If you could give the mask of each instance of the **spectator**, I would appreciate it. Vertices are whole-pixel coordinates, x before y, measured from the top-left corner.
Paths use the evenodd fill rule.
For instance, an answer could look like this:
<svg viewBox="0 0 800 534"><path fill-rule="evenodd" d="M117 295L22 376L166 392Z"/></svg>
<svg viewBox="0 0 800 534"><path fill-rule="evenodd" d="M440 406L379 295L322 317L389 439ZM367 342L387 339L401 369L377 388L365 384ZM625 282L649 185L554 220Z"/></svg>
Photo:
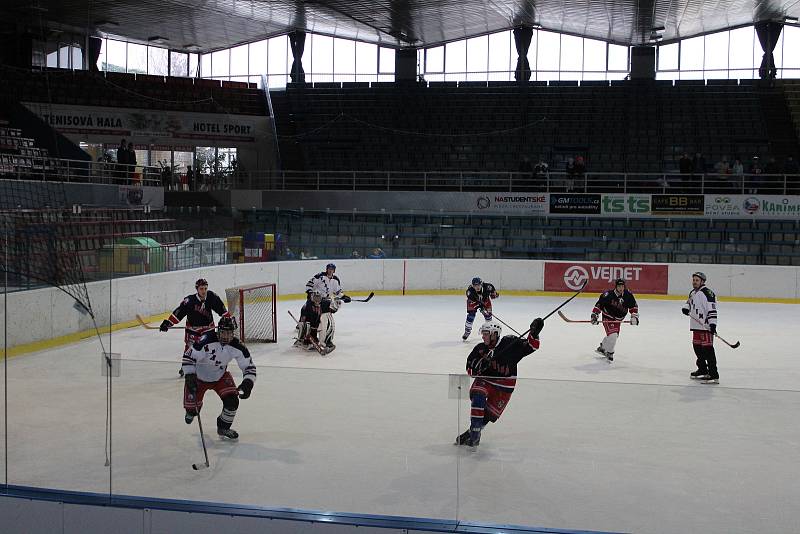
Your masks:
<svg viewBox="0 0 800 534"><path fill-rule="evenodd" d="M533 170L533 185L535 190L542 191L546 191L549 184L549 167L542 157L540 157L538 162Z"/></svg>
<svg viewBox="0 0 800 534"><path fill-rule="evenodd" d="M353 250L351 257L353 259L361 259L360 253L356 250Z"/></svg>
<svg viewBox="0 0 800 534"><path fill-rule="evenodd" d="M533 181L535 179L534 174L532 163L527 155L522 157L517 170L520 175L516 177L521 183L525 183L529 180Z"/></svg>
<svg viewBox="0 0 800 534"><path fill-rule="evenodd" d="M122 179L124 177L127 163L128 163L128 158L127 143L124 137L120 142L120 144L117 149L117 158L116 175L118 179Z"/></svg>
<svg viewBox="0 0 800 534"><path fill-rule="evenodd" d="M747 188L747 194L755 194L758 192L758 188L762 179L761 175L763 172L758 156L754 156L750 168L750 172L751 176L749 176Z"/></svg>
<svg viewBox="0 0 800 534"><path fill-rule="evenodd" d="M733 165L732 170L733 177L732 180L732 186L736 193L741 192L743 187L744 171L744 167L740 158L736 158Z"/></svg>
<svg viewBox="0 0 800 534"><path fill-rule="evenodd" d="M187 186L190 191L192 190L194 181L194 171L192 170L192 166L187 166L186 179Z"/></svg>
<svg viewBox="0 0 800 534"><path fill-rule="evenodd" d="M705 174L706 170L706 161L701 152L697 152L693 161L693 168L695 173Z"/></svg>
<svg viewBox="0 0 800 534"><path fill-rule="evenodd" d="M386 255L384 251L380 248L374 248L371 254L367 255L369 259L382 259L386 258Z"/></svg>
<svg viewBox="0 0 800 534"><path fill-rule="evenodd" d="M574 171L575 169L575 177L577 181L578 187L585 192L585 177L586 167L584 158L580 155L578 155L575 160Z"/></svg>
<svg viewBox="0 0 800 534"><path fill-rule="evenodd" d="M135 172L135 167L137 164L137 159L133 143L129 142L127 146L127 173L128 183L133 183L133 179Z"/></svg>
<svg viewBox="0 0 800 534"><path fill-rule="evenodd" d="M566 170L566 178L563 185L566 192L572 191L574 185L576 174L575 161L573 157L568 157L566 163L565 172Z"/></svg>
<svg viewBox="0 0 800 534"><path fill-rule="evenodd" d="M286 247L284 255L285 259L290 260L291 260L295 259L295 255L292 250L288 247Z"/></svg>
<svg viewBox="0 0 800 534"><path fill-rule="evenodd" d="M679 170L680 174L691 174L694 169L693 162L691 158L689 158L688 153L684 152L682 156L679 160Z"/></svg>

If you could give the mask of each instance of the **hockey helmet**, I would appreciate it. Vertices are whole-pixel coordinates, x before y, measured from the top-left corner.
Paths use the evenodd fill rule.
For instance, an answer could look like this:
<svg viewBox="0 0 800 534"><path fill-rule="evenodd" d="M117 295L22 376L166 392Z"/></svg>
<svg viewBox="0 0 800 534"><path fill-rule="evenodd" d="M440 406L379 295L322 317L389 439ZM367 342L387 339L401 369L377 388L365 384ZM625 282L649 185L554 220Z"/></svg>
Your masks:
<svg viewBox="0 0 800 534"><path fill-rule="evenodd" d="M336 265L334 263L330 263L326 265L326 271L329 270L333 270L335 273L336 269Z"/></svg>
<svg viewBox="0 0 800 534"><path fill-rule="evenodd" d="M623 278L619 278L615 280L615 287L622 285L622 286L626 286L626 282Z"/></svg>
<svg viewBox="0 0 800 534"><path fill-rule="evenodd" d="M202 278L201 278L197 280L195 284L196 289L200 287L201 286L208 286L208 283L206 279Z"/></svg>
<svg viewBox="0 0 800 534"><path fill-rule="evenodd" d="M318 290L312 290L309 294L309 299L316 304L320 304L322 301L324 297L322 293Z"/></svg>
<svg viewBox="0 0 800 534"><path fill-rule="evenodd" d="M490 334L490 339L494 339L494 341L499 340L502 330L502 328L500 324L494 321L487 321L481 326L480 331L481 334L488 333ZM492 338L492 334L496 334L496 337Z"/></svg>
<svg viewBox="0 0 800 534"><path fill-rule="evenodd" d="M471 285L481 285L482 283L482 281L480 277L474 277L472 280Z"/></svg>
<svg viewBox="0 0 800 534"><path fill-rule="evenodd" d="M236 323L233 318L229 316L224 316L226 317L221 317L217 326L217 331L220 343L229 343L233 339L236 328Z"/></svg>
<svg viewBox="0 0 800 534"><path fill-rule="evenodd" d="M707 278L705 273L699 271L692 274L693 277L697 277L701 279L704 282L706 282Z"/></svg>

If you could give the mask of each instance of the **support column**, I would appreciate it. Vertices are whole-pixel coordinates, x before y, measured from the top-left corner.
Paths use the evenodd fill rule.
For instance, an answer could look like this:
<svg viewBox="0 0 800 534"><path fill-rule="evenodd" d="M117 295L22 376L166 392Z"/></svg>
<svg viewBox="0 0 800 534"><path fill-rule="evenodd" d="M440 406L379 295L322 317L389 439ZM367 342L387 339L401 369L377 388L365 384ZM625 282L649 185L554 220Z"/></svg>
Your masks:
<svg viewBox="0 0 800 534"><path fill-rule="evenodd" d="M773 22L760 22L755 24L755 29L763 51L762 61L759 70L759 77L762 79L775 79L777 75L777 70L775 66L773 52L778 40L783 27L783 23Z"/></svg>
<svg viewBox="0 0 800 534"><path fill-rule="evenodd" d="M296 31L289 34L289 40L293 58L290 77L292 82L297 83L305 83L305 74L302 65L302 57L304 50L304 46L306 34L301 31Z"/></svg>
<svg viewBox="0 0 800 534"><path fill-rule="evenodd" d="M520 81L528 81L531 77L531 71L527 56L533 33L533 29L529 27L518 27L513 30L515 45L518 55L517 63L515 71L515 80Z"/></svg>
<svg viewBox="0 0 800 534"><path fill-rule="evenodd" d="M397 49L395 52L395 81L412 82L416 80L417 72L417 49Z"/></svg>

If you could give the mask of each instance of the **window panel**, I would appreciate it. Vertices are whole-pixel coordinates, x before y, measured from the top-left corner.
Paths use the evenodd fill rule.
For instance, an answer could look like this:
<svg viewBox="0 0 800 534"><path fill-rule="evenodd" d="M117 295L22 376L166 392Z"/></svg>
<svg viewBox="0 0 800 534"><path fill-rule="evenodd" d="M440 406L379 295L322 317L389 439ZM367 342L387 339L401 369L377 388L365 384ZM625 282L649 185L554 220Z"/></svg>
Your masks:
<svg viewBox="0 0 800 534"><path fill-rule="evenodd" d="M658 70L677 70L679 66L678 58L679 50L679 44L677 43L658 46ZM666 79L673 79L671 78L663 78Z"/></svg>
<svg viewBox="0 0 800 534"><path fill-rule="evenodd" d="M607 76L606 72L586 71L582 73L581 78L583 80L606 80Z"/></svg>
<svg viewBox="0 0 800 534"><path fill-rule="evenodd" d="M356 42L356 48L355 71L358 74L376 74L378 70L378 47L373 44L360 42Z"/></svg>
<svg viewBox="0 0 800 534"><path fill-rule="evenodd" d="M539 34L538 30L534 30L527 55L530 71L537 71L537 52L539 44ZM509 58L509 69L512 73L516 70L517 54L512 32L508 32L510 40L508 44L509 46L508 50ZM511 77L513 80L513 73Z"/></svg>
<svg viewBox="0 0 800 534"><path fill-rule="evenodd" d="M248 72L250 75L263 74L267 72L268 48L268 40L263 40L249 44L249 68Z"/></svg>
<svg viewBox="0 0 800 534"><path fill-rule="evenodd" d="M249 67L248 54L248 45L243 45L230 49L230 76L240 76L247 75Z"/></svg>
<svg viewBox="0 0 800 534"><path fill-rule="evenodd" d="M472 73L483 73L482 80L486 79L485 74L488 68L488 36L479 37L467 40L466 59L467 63L466 70ZM470 80L475 78L466 78Z"/></svg>
<svg viewBox="0 0 800 534"><path fill-rule="evenodd" d="M147 46L131 43L127 43L127 72L132 73L136 73L147 74Z"/></svg>
<svg viewBox="0 0 800 534"><path fill-rule="evenodd" d="M704 74L702 70L687 71L683 70L680 73L680 80L700 80L704 79Z"/></svg>
<svg viewBox="0 0 800 534"><path fill-rule="evenodd" d="M311 53L310 64L306 65L304 68L314 75L314 81L333 81L332 77L334 70L334 39L328 36L314 35L310 41L311 49Z"/></svg>
<svg viewBox="0 0 800 534"><path fill-rule="evenodd" d="M490 71L487 77L489 81L507 81L511 80L512 73L509 71Z"/></svg>
<svg viewBox="0 0 800 534"><path fill-rule="evenodd" d="M355 71L355 41L340 39L334 39L334 56L333 65L335 74L353 74ZM341 81L345 81L343 78Z"/></svg>
<svg viewBox="0 0 800 534"><path fill-rule="evenodd" d="M676 80L680 79L680 73L675 70L673 71L658 71L656 74L656 80Z"/></svg>
<svg viewBox="0 0 800 534"><path fill-rule="evenodd" d="M53 68L57 68L58 66L58 51L50 52L47 56L47 67Z"/></svg>
<svg viewBox="0 0 800 534"><path fill-rule="evenodd" d="M513 70L511 63L511 52L512 44L510 30L505 32L495 33L488 36L489 44L488 69L491 72L499 73L500 78L490 76L490 79L495 79L508 80L508 75L503 73ZM535 40L536 36L534 31L531 47L535 50ZM532 70L535 65L535 61L531 66Z"/></svg>
<svg viewBox="0 0 800 534"><path fill-rule="evenodd" d="M584 71L600 72L605 72L606 68L606 50L607 46L605 42L589 39L583 39L583 46L584 57L583 68ZM605 79L605 77L601 78L591 78L594 79Z"/></svg>
<svg viewBox="0 0 800 534"><path fill-rule="evenodd" d="M268 50L268 58L267 72L270 74L284 74L288 73L291 67L291 60L288 59L289 55L288 50L288 36L281 36L269 39ZM285 80L282 86L285 87ZM269 83L272 87L272 82Z"/></svg>
<svg viewBox="0 0 800 534"><path fill-rule="evenodd" d="M704 63L704 37L696 37L681 41L680 46L680 68L682 71L697 70L702 70Z"/></svg>
<svg viewBox="0 0 800 534"><path fill-rule="evenodd" d="M101 49L100 53L98 57L97 66L98 70L103 71L105 70L105 65L107 61L107 47L108 39L102 39Z"/></svg>
<svg viewBox="0 0 800 534"><path fill-rule="evenodd" d="M83 58L82 49L78 47L75 46L71 47L72 63L72 69L83 69Z"/></svg>
<svg viewBox="0 0 800 534"><path fill-rule="evenodd" d="M561 35L560 50L560 69L562 72L567 71L575 71L580 72L583 68L583 38L567 35ZM562 79L577 79L578 75L572 75L572 78L562 76Z"/></svg>
<svg viewBox="0 0 800 534"><path fill-rule="evenodd" d="M780 70L783 66L784 36L784 32L781 32L781 35L780 35L773 52L775 67ZM763 58L763 51L759 50L761 53ZM760 62L759 60L758 66L760 66ZM796 51L794 53L796 56ZM792 55L791 53L788 55Z"/></svg>
<svg viewBox="0 0 800 534"><path fill-rule="evenodd" d="M211 61L212 77L226 77L230 75L230 49L227 49L211 53Z"/></svg>
<svg viewBox="0 0 800 534"><path fill-rule="evenodd" d="M754 30L752 26L741 28L729 31L729 68L734 69L751 69L757 65L754 60L756 46L760 52L760 47L755 39ZM758 64L760 64L760 53L759 54Z"/></svg>
<svg viewBox="0 0 800 534"><path fill-rule="evenodd" d="M444 71L444 46L430 48L425 50L425 66L424 71L427 73L439 73Z"/></svg>
<svg viewBox="0 0 800 534"><path fill-rule="evenodd" d="M204 78L210 78L212 74L211 67L211 53L207 54L203 54L201 57L200 66L201 76Z"/></svg>
<svg viewBox="0 0 800 534"><path fill-rule="evenodd" d="M532 79L539 81L558 81L560 78L560 73L557 71L537 71L535 74L535 79L533 76Z"/></svg>
<svg viewBox="0 0 800 534"><path fill-rule="evenodd" d="M170 53L170 76L184 77L188 76L188 54L172 51Z"/></svg>
<svg viewBox="0 0 800 534"><path fill-rule="evenodd" d="M724 69L728 69L728 46L729 32L725 31L712 34L706 35L704 44L705 50L705 61L704 68L707 70Z"/></svg>
<svg viewBox="0 0 800 534"><path fill-rule="evenodd" d="M800 68L800 27L790 26L785 26L782 33L783 37L783 48L782 67L788 69L796 69ZM790 77L796 77L796 75Z"/></svg>
<svg viewBox="0 0 800 534"><path fill-rule="evenodd" d="M167 49L155 47L148 47L148 74L159 75L168 75L168 55L169 53Z"/></svg>
<svg viewBox="0 0 800 534"><path fill-rule="evenodd" d="M462 73L466 71L466 41L463 40L445 44L445 71L448 73Z"/></svg>
<svg viewBox="0 0 800 534"><path fill-rule="evenodd" d="M189 54L189 77L197 77L198 75L199 58L199 54Z"/></svg>
<svg viewBox="0 0 800 534"><path fill-rule="evenodd" d="M106 70L113 72L126 72L127 70L126 58L127 48L125 42L108 39L106 41L107 57Z"/></svg>
<svg viewBox="0 0 800 534"><path fill-rule="evenodd" d="M757 78L757 71L753 69L746 70L743 69L739 70L729 70L729 77L732 79L752 79Z"/></svg>
<svg viewBox="0 0 800 534"><path fill-rule="evenodd" d="M388 48L383 48L382 46L379 50L379 72L393 74L395 71L395 50Z"/></svg>
<svg viewBox="0 0 800 534"><path fill-rule="evenodd" d="M536 56L536 69L540 71L557 71L559 67L560 51L560 35L552 32L538 31L538 38ZM553 78L549 75L545 78L541 78L537 77L537 79L558 79L558 77Z"/></svg>
<svg viewBox="0 0 800 534"><path fill-rule="evenodd" d="M629 69L629 47L619 45L609 44L608 49L608 71L623 71L627 72Z"/></svg>
<svg viewBox="0 0 800 534"><path fill-rule="evenodd" d="M58 59L59 63L58 66L60 68L65 69L70 67L70 46L60 46L58 54Z"/></svg>
<svg viewBox="0 0 800 534"><path fill-rule="evenodd" d="M269 89L285 89L287 82L287 78L288 78L286 74L281 74L279 75L271 75L267 77L267 80L269 85ZM272 48L270 45L270 49Z"/></svg>

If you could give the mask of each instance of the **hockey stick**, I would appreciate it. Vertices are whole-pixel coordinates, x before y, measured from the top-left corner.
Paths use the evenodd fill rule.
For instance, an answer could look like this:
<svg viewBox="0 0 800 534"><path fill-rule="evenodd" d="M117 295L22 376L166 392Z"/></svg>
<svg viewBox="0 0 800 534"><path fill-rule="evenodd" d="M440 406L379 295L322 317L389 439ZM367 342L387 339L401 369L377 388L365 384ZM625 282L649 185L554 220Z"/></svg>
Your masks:
<svg viewBox="0 0 800 534"><path fill-rule="evenodd" d="M576 297L583 292L588 283L587 279L583 284L580 289L576 291L577 292L543 318L543 322L545 320L557 312Z"/></svg>
<svg viewBox="0 0 800 534"><path fill-rule="evenodd" d="M197 407L196 391L195 394L195 410L197 414L198 425L199 425L201 441L205 459L205 464L192 464L192 468L195 470L199 470L207 468L210 466L204 436L201 418L200 411Z"/></svg>
<svg viewBox="0 0 800 534"><path fill-rule="evenodd" d="M740 344L739 340L733 344L730 343L720 336L715 332L713 335L727 345L733 349L739 348ZM702 326L707 326L695 317L690 313L688 316L698 324Z"/></svg>
<svg viewBox="0 0 800 534"><path fill-rule="evenodd" d="M567 318L560 310L558 314L563 320L569 323L592 323L592 320L575 320ZM603 320L605 321L598 321L598 324L607 323L623 323L630 324L630 320L614 321L609 321Z"/></svg>
<svg viewBox="0 0 800 534"><path fill-rule="evenodd" d="M351 298L351 301L356 302L368 302L373 298L374 294L374 292L370 292L370 293L366 299L357 299Z"/></svg>
<svg viewBox="0 0 800 534"><path fill-rule="evenodd" d="M314 339L309 336L307 339L315 348L320 355L324 356L328 354ZM295 323L299 325L299 321L294 316L290 310L287 310L287 312L290 316L295 322ZM312 330L319 330L315 327L311 327Z"/></svg>
<svg viewBox="0 0 800 534"><path fill-rule="evenodd" d="M145 322L143 318L138 314L136 314L136 318L140 324L140 325L146 329L157 330L159 330L159 327L151 325Z"/></svg>
<svg viewBox="0 0 800 534"><path fill-rule="evenodd" d="M512 327L506 323L495 314L492 314L493 318L494 319L495 319L503 325L510 329L512 331L519 336L521 334Z"/></svg>

